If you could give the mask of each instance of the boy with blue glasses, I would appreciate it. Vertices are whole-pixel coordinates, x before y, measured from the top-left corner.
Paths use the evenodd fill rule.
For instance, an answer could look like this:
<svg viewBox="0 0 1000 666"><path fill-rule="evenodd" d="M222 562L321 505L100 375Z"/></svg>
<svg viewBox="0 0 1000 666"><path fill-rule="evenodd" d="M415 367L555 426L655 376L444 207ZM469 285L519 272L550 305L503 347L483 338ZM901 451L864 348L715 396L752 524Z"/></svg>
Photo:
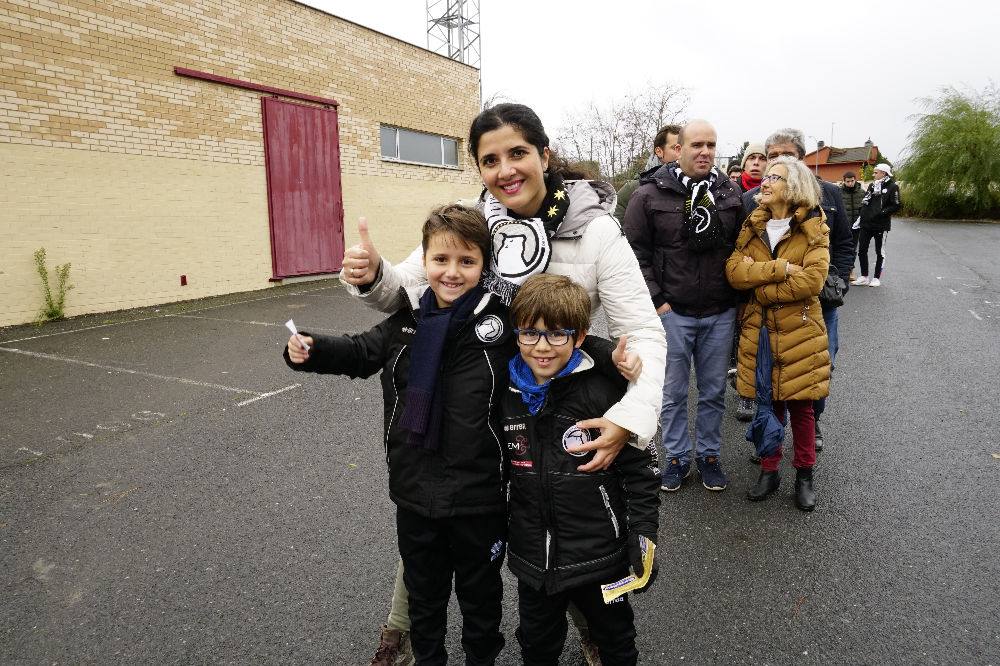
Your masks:
<svg viewBox="0 0 1000 666"><path fill-rule="evenodd" d="M636 664L634 616L626 595L609 598L601 588L627 577L630 564L635 575L641 577L652 563L642 557L655 541L658 527L659 482L654 443L644 450L627 445L608 470L584 474L577 469L592 453L570 453L567 447L589 441L595 435L575 424L614 405L626 391L626 381L596 370L593 354L610 356L611 343L592 338L587 345L590 355L581 349L589 327L591 302L585 290L565 276L539 274L526 281L513 301L510 314L516 331L519 354L510 361L511 386L500 406L511 474L508 543L508 566L518 579L519 617L517 636L525 663L557 663L565 641L567 605L572 602L588 620L590 637L597 645L604 663Z"/></svg>

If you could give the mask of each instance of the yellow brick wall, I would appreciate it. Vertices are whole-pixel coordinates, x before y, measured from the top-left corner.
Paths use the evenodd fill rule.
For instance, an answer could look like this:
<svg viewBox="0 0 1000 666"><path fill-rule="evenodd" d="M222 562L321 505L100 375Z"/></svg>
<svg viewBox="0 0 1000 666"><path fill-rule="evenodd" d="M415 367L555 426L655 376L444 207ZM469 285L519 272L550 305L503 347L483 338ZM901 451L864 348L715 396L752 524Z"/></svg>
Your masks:
<svg viewBox="0 0 1000 666"><path fill-rule="evenodd" d="M0 166L4 179L0 207L0 326L34 319L41 302L30 253L46 246L51 264L71 261L74 288L67 302L69 314L110 310L269 286L270 260L260 93L174 75L175 65L338 100L346 244L355 242L357 215L366 213L385 256L399 260L419 241L419 225L431 205L477 194L479 178L464 151L467 129L479 106L479 71L289 0L0 0ZM460 170L390 163L380 158L379 127L383 123L460 139ZM180 288L178 275L188 274L189 287Z"/></svg>

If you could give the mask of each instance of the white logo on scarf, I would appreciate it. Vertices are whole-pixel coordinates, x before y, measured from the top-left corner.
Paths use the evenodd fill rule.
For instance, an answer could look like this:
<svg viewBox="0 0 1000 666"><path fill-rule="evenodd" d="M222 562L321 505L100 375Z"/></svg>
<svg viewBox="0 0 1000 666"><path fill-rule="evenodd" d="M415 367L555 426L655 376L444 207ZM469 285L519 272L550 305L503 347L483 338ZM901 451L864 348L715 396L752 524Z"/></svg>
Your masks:
<svg viewBox="0 0 1000 666"><path fill-rule="evenodd" d="M550 261L551 247L541 218L515 220L509 216L507 208L489 193L484 202L484 212L488 222L492 243L492 250L489 274L483 276L483 285L494 294L498 295L505 304L509 305L519 286L531 275L545 271Z"/></svg>
<svg viewBox="0 0 1000 666"><path fill-rule="evenodd" d="M589 452L572 452L568 450L568 446L575 446L585 444L591 442L591 437L589 431L582 429L575 425L573 425L564 432L562 436L562 446L564 450L571 455L578 457L586 456Z"/></svg>
<svg viewBox="0 0 1000 666"><path fill-rule="evenodd" d="M705 206L698 206L692 213L692 219L695 223L694 233L701 233L707 229L711 220L709 212Z"/></svg>
<svg viewBox="0 0 1000 666"><path fill-rule="evenodd" d="M548 244L543 228L539 228L528 221L509 219L497 220L490 228L492 240L492 258L493 270L503 279L519 284L546 264L548 259Z"/></svg>
<svg viewBox="0 0 1000 666"><path fill-rule="evenodd" d="M477 337L481 342L489 343L499 339L503 333L504 329L502 320L497 315L488 315L476 324L475 331Z"/></svg>

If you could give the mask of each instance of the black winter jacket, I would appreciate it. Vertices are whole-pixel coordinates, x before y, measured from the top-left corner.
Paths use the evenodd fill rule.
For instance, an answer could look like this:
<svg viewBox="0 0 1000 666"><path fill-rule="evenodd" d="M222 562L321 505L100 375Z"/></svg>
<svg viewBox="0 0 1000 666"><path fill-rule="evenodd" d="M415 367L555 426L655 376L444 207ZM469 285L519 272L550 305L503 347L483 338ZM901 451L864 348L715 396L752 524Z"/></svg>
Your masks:
<svg viewBox="0 0 1000 666"><path fill-rule="evenodd" d="M624 380L614 381L591 366L589 356L572 374L552 380L544 407L532 417L517 388L510 387L502 403L504 435L511 465L510 512L508 539L508 566L518 579L537 589L544 587L548 594L590 583L610 583L624 576L628 568L628 535L630 530L657 542L660 474L656 468L655 443L645 450L625 445L609 470L593 473L579 473L576 468L592 459L593 453L580 457L567 453L563 443L576 443L582 438L576 422L602 413L624 395ZM605 340L601 351L588 344L593 354L610 355L610 346ZM598 433L585 433L592 438Z"/></svg>
<svg viewBox="0 0 1000 666"><path fill-rule="evenodd" d="M691 252L682 233L684 222L684 205L689 193L670 172L677 164L672 163L640 178L640 186L632 196L626 213L623 228L638 261L654 304L658 308L667 302L679 315L701 317L720 313L736 305L738 296L725 277L725 264L734 249L735 240L745 216L739 189L732 180L721 174L711 189L718 215L723 226L726 243L719 249L702 253Z"/></svg>
<svg viewBox="0 0 1000 666"><path fill-rule="evenodd" d="M861 221L861 227L875 231L891 231L891 216L901 209L901 202L899 188L894 178L888 177L883 180L880 196L874 194L874 182L867 188L866 197L871 193L868 203L863 205L860 213Z"/></svg>
<svg viewBox="0 0 1000 666"><path fill-rule="evenodd" d="M853 220L848 220L839 187L817 178L822 193L821 206L826 215L826 222L830 229L830 264L836 267L838 273L844 283L844 293L849 290L850 281L849 277L856 257L851 227ZM743 194L743 202L749 216L758 207L754 198L761 189L757 187Z"/></svg>
<svg viewBox="0 0 1000 666"><path fill-rule="evenodd" d="M844 206L849 225L853 225L860 215L862 201L865 195L865 189L860 182L856 181L854 186L850 188L840 185L841 198Z"/></svg>
<svg viewBox="0 0 1000 666"><path fill-rule="evenodd" d="M285 349L285 360L293 370L346 375L353 378L368 377L382 370L386 458L389 468L390 498L399 506L429 518L436 518L506 512L506 460L499 427L499 402L508 390L508 363L516 347L506 308L495 295L487 294L454 339L447 340L438 381L442 383L444 404L439 448L433 451L409 446L399 422L405 406L410 364L410 351L416 328L415 310L419 301L415 291L408 296L409 307L402 309L365 333L341 336L312 335L315 343L305 364L291 364Z"/></svg>

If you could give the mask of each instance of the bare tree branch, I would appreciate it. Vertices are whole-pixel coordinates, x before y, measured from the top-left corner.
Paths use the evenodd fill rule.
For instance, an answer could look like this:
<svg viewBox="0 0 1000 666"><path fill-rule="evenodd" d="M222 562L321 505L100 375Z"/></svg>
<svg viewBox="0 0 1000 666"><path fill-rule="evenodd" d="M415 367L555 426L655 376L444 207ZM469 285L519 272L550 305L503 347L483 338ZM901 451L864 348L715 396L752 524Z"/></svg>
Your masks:
<svg viewBox="0 0 1000 666"><path fill-rule="evenodd" d="M629 93L619 100L600 106L592 102L582 109L567 112L555 139L556 148L569 162L592 161L599 165L602 177L610 180L617 186L635 174L649 156L656 132L665 124L678 121L686 109L689 99L687 89L673 84L665 83L661 85L648 85L641 93Z"/></svg>

